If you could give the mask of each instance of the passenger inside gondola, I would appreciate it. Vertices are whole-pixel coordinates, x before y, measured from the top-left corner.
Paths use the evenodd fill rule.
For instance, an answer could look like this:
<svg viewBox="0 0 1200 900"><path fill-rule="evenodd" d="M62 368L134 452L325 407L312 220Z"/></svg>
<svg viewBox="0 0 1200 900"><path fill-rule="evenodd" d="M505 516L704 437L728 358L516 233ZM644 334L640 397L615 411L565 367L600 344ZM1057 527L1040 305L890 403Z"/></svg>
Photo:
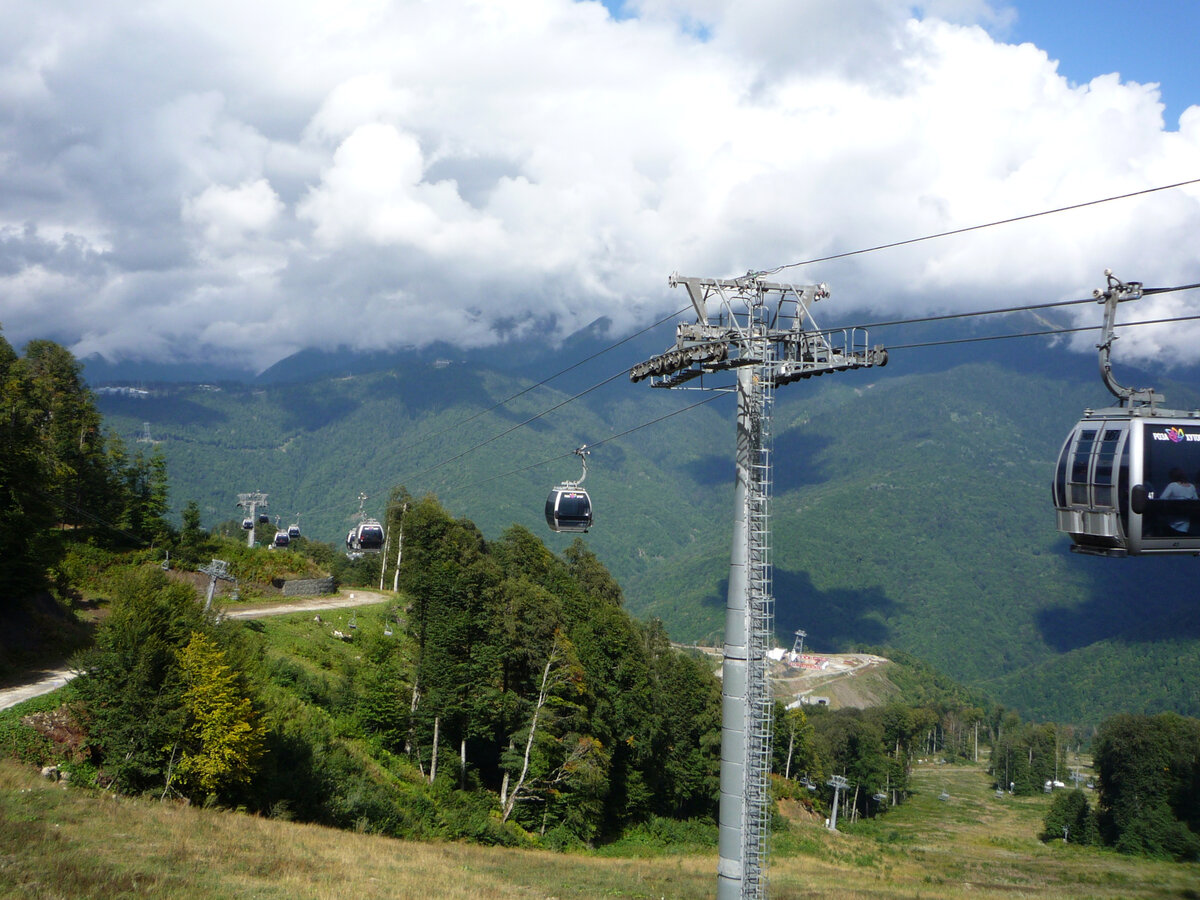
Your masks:
<svg viewBox="0 0 1200 900"><path fill-rule="evenodd" d="M1189 481L1183 469L1179 467L1175 467L1170 470L1169 476L1171 481L1158 497L1163 500L1195 500L1199 499L1194 485ZM1166 525L1169 530L1167 534L1186 535L1190 532L1191 521L1190 517L1176 510L1166 516Z"/></svg>

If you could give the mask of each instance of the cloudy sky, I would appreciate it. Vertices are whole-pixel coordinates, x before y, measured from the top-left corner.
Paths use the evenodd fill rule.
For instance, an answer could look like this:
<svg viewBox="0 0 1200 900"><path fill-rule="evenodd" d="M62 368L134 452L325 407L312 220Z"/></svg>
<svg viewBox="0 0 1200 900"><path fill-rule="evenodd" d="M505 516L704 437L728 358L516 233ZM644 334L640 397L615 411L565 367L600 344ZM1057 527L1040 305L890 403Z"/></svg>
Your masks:
<svg viewBox="0 0 1200 900"><path fill-rule="evenodd" d="M1200 30L1195 2L792 0L387 0L153 0L8 0L0 5L0 324L14 346L38 336L117 359L219 360L261 369L303 346L381 349L445 339L478 346L531 330L562 335L606 315L621 335L687 304L666 282L670 273L724 277L1200 178L1200 78L1191 41ZM1103 283L1103 269L1159 287L1200 281L1200 184L962 235L783 271L780 279L831 284L821 324L841 324L861 315L976 309L1081 297ZM1126 354L1196 362L1200 328L1140 329L1121 342ZM1200 306L1192 291L1140 301L1137 317L1186 314Z"/></svg>

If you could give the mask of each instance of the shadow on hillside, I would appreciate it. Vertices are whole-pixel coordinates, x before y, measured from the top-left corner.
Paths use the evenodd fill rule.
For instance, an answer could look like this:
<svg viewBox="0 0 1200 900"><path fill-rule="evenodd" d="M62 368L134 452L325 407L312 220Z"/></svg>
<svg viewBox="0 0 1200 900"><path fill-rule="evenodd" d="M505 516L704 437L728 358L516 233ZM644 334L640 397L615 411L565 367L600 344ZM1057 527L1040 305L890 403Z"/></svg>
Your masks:
<svg viewBox="0 0 1200 900"><path fill-rule="evenodd" d="M824 465L815 461L819 454L833 443L831 438L794 429L776 438L773 453L773 475L775 491L781 493L801 487L824 483L831 477ZM733 480L736 462L726 454L713 454L701 457L686 466L685 470L699 484L704 486L725 485Z"/></svg>
<svg viewBox="0 0 1200 900"><path fill-rule="evenodd" d="M288 431L314 431L333 424L347 417L361 406L361 399L347 398L339 392L323 391L312 385L286 386L279 391L277 402L284 414L283 427Z"/></svg>
<svg viewBox="0 0 1200 900"><path fill-rule="evenodd" d="M699 485L707 487L732 482L734 474L734 461L724 454L713 454L696 459L682 467L687 474Z"/></svg>
<svg viewBox="0 0 1200 900"><path fill-rule="evenodd" d="M1166 640L1200 639L1200 594L1197 590L1197 562L1192 556L1174 558L1141 557L1126 559L1076 558L1072 564L1083 566L1091 583L1086 603L1074 606L1049 607L1037 613L1037 623L1044 641L1059 652L1066 652L1104 640L1144 643Z"/></svg>
<svg viewBox="0 0 1200 900"><path fill-rule="evenodd" d="M774 466L773 473L776 493L780 494L796 488L824 483L831 477L823 463L817 462L817 457L833 443L833 438L799 429L793 429L778 436L774 442Z"/></svg>
<svg viewBox="0 0 1200 900"><path fill-rule="evenodd" d="M815 588L808 573L774 569L774 595L776 599L775 631L780 641L790 645L791 637L797 629L804 629L818 648L829 651L842 650L852 645L889 643L891 633L884 621L896 610L896 604L878 587L863 591L838 588L822 591ZM706 605L723 608L728 590L728 577L721 581L717 594L706 599Z"/></svg>

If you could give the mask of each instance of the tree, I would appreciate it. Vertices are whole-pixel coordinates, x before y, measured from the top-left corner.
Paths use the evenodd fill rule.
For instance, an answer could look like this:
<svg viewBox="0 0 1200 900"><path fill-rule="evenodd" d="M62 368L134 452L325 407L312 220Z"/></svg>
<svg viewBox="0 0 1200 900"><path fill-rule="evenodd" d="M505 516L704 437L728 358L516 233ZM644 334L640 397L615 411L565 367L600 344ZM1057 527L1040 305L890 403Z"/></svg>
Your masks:
<svg viewBox="0 0 1200 900"><path fill-rule="evenodd" d="M50 502L47 457L41 449L28 400L30 390L15 352L0 334L0 581L9 593L39 586L44 572L43 553L39 552L41 536L53 521Z"/></svg>
<svg viewBox="0 0 1200 900"><path fill-rule="evenodd" d="M1059 745L1057 725L1025 723L1019 726L1008 726L993 746L992 767L997 783L1019 795L1028 795L1042 792L1046 782L1054 780L1057 773L1065 772L1065 747Z"/></svg>
<svg viewBox="0 0 1200 900"><path fill-rule="evenodd" d="M860 814L869 814L874 811L870 801L873 794L885 790L895 774L887 753L883 729L875 718L856 708L825 712L812 718L815 744L822 759L828 760L831 773L845 776L857 789L850 800Z"/></svg>
<svg viewBox="0 0 1200 900"><path fill-rule="evenodd" d="M1061 840L1076 844L1090 845L1099 843L1099 834L1096 814L1088 802L1082 790L1077 789L1070 791L1059 791L1052 801L1045 817L1043 831L1040 837L1042 841Z"/></svg>
<svg viewBox="0 0 1200 900"><path fill-rule="evenodd" d="M524 749L516 782L509 791L509 771L505 772L500 798L502 821L507 821L526 791L527 780L533 779L543 783L539 787L554 783L558 776L571 761L571 757L556 759L561 742L554 737L553 732L556 722L572 704L572 696L582 692L583 672L567 637L561 631L556 633L554 643L542 669L537 695L533 702L528 726L524 730ZM535 755L535 748L543 751Z"/></svg>
<svg viewBox="0 0 1200 900"><path fill-rule="evenodd" d="M122 576L116 586L110 614L99 627L94 647L77 658L75 665L79 675L74 684L83 702L89 722L89 743L102 768L115 779L121 791L136 792L164 786L172 749L187 726L182 696L186 686L181 676L178 651L188 644L194 632L205 632L210 625L190 586L169 582L158 569Z"/></svg>
<svg viewBox="0 0 1200 900"><path fill-rule="evenodd" d="M168 482L166 460L160 449L156 448L148 458L139 451L121 474L124 487L124 506L120 522L123 528L139 540L149 544L160 543L170 535L170 529L165 517L168 510Z"/></svg>
<svg viewBox="0 0 1200 900"><path fill-rule="evenodd" d="M184 746L174 773L189 790L206 795L217 794L229 787L248 783L262 754L265 731L259 723L251 699L236 673L225 662L225 653L211 639L201 632L193 632L189 641L178 653L183 688L182 703L186 726L182 742Z"/></svg>
<svg viewBox="0 0 1200 900"><path fill-rule="evenodd" d="M1100 779L1099 828L1103 842L1122 851L1184 860L1200 858L1200 836L1194 830L1200 822L1200 721L1165 712L1158 716L1118 715L1100 724L1093 746L1094 763Z"/></svg>
<svg viewBox="0 0 1200 900"><path fill-rule="evenodd" d="M211 556L208 534L202 529L200 508L196 500L189 500L181 513L182 528L179 534L177 551L182 565L194 567L206 562Z"/></svg>
<svg viewBox="0 0 1200 900"><path fill-rule="evenodd" d="M51 341L33 340L26 345L24 355L18 364L28 392L27 404L32 414L31 419L50 465L49 489L62 504L62 521L79 524L86 522L88 514L102 516L112 488L104 456L104 437L101 430L101 417L82 378L82 366L67 349Z"/></svg>
<svg viewBox="0 0 1200 900"><path fill-rule="evenodd" d="M813 730L802 707L798 706L786 710L781 703L776 703L776 717L778 724L775 730L776 736L777 756L782 755L782 773L784 778L790 778L796 773L818 773L819 765L814 744Z"/></svg>

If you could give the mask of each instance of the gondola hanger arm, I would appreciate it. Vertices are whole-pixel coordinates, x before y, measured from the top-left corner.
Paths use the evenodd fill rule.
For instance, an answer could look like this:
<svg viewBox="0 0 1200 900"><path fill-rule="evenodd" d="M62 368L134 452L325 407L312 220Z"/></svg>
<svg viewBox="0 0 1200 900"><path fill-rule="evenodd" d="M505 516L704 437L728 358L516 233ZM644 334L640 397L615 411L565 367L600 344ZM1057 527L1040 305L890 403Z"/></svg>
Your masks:
<svg viewBox="0 0 1200 900"><path fill-rule="evenodd" d="M1111 371L1111 346L1117 335L1113 333L1116 309L1119 303L1140 299L1144 295L1142 282L1122 282L1114 276L1111 269L1106 269L1107 288L1103 290L1096 289L1093 293L1098 302L1103 303L1105 307L1101 338L1097 345L1102 380L1110 392L1118 398L1119 406L1147 405L1152 409L1158 404L1165 401L1165 397L1155 392L1153 388L1134 388L1126 387L1117 382Z"/></svg>

